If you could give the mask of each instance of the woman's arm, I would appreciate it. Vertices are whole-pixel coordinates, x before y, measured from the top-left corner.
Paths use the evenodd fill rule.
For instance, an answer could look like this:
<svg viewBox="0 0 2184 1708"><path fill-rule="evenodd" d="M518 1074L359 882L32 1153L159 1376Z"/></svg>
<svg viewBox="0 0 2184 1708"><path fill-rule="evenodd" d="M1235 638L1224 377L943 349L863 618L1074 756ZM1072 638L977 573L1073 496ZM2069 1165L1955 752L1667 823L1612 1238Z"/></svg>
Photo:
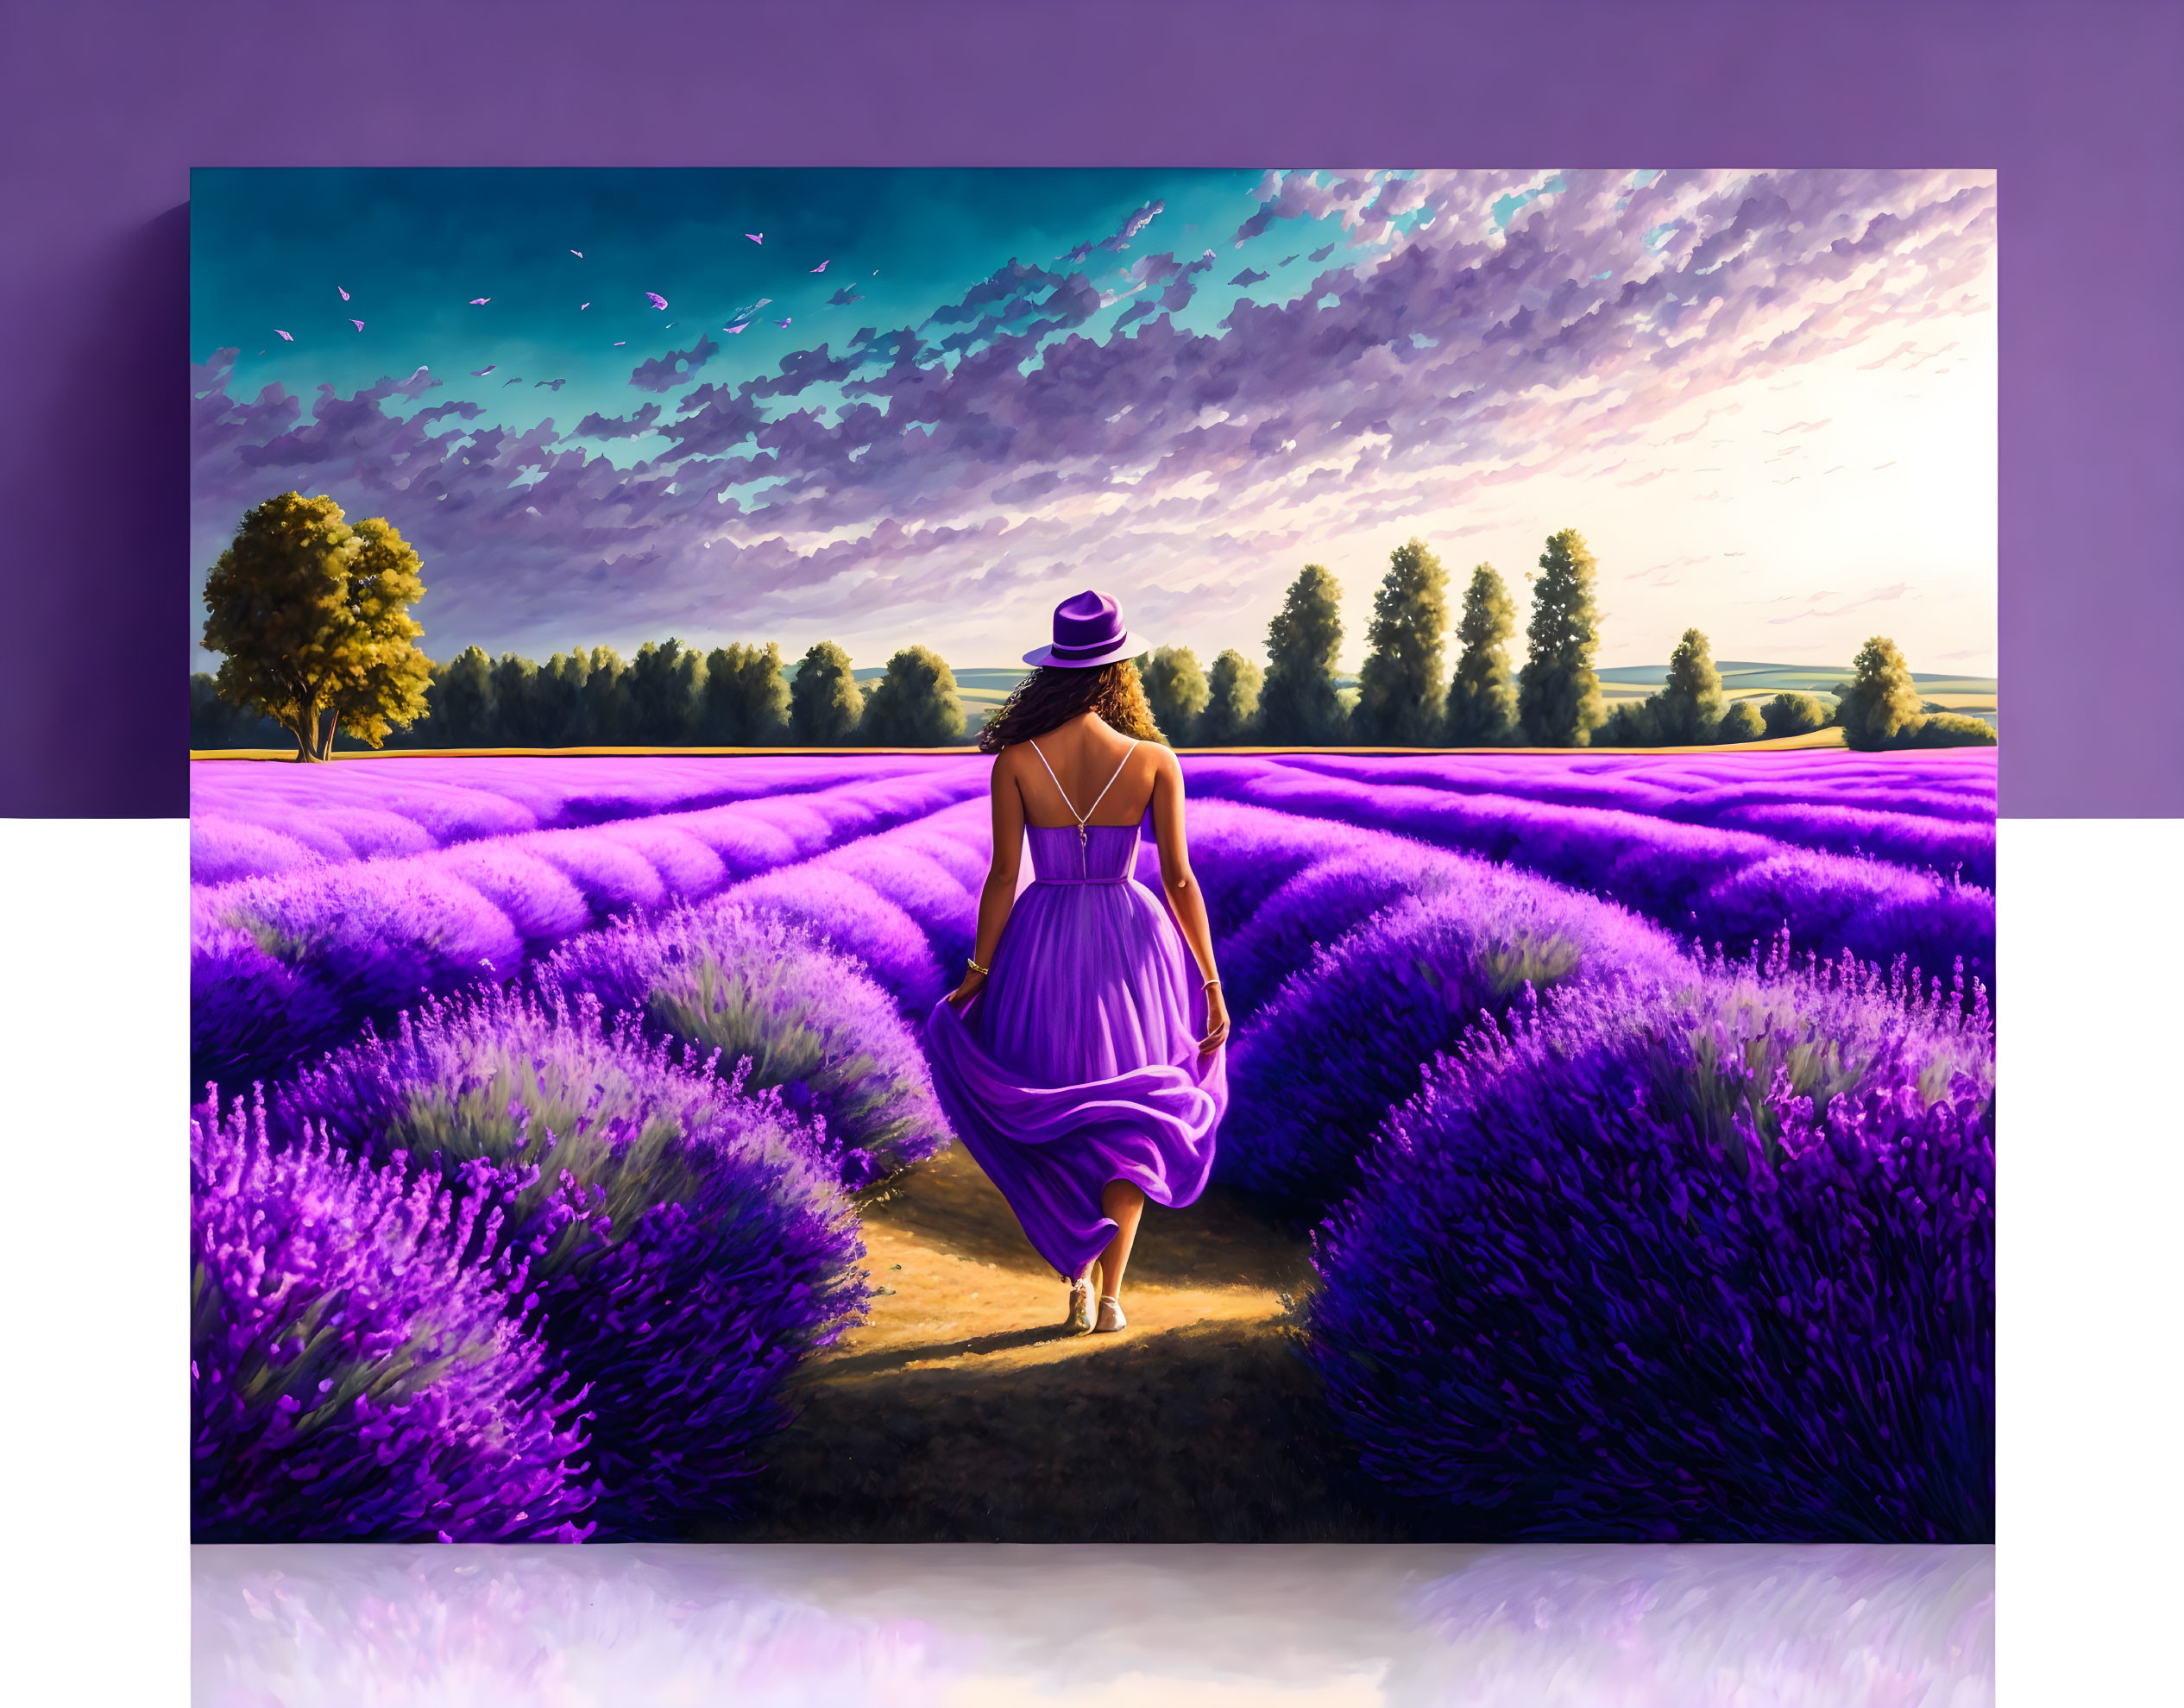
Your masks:
<svg viewBox="0 0 2184 1708"><path fill-rule="evenodd" d="M1224 1043L1229 1028L1229 1018L1216 967L1209 916L1189 864L1184 820L1184 787L1180 762L1171 750L1160 749L1151 807L1164 895L1197 965L1199 980L1215 981L1205 986L1209 1031L1199 1045L1201 1054L1210 1053Z"/></svg>
<svg viewBox="0 0 2184 1708"><path fill-rule="evenodd" d="M1005 748L996 757L991 777L992 855L980 896L977 929L971 960L989 969L1016 891L1026 822L1023 800L1016 782L1012 749ZM967 968L963 981L947 999L960 1012L986 980L985 973Z"/></svg>

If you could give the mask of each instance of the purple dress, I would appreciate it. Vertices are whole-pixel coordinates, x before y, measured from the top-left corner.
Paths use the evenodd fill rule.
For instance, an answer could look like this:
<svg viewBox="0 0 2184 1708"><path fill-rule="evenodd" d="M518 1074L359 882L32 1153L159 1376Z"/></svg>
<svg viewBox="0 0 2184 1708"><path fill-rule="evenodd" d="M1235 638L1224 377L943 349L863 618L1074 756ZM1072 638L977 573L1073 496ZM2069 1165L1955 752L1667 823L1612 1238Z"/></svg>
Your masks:
<svg viewBox="0 0 2184 1708"><path fill-rule="evenodd" d="M1140 825L1070 827L1028 829L1035 878L1013 903L985 983L960 1016L944 998L933 1007L924 1029L937 1096L959 1138L1010 1205L1033 1247L1065 1277L1073 1277L1109 1244L1117 1226L1099 1207L1108 1181L1129 1180L1161 1207L1187 1206L1203 1192L1212 1163L1216 1128L1226 1106L1225 1047L1199 1056L1208 1012L1193 960L1164 899L1134 879Z"/></svg>

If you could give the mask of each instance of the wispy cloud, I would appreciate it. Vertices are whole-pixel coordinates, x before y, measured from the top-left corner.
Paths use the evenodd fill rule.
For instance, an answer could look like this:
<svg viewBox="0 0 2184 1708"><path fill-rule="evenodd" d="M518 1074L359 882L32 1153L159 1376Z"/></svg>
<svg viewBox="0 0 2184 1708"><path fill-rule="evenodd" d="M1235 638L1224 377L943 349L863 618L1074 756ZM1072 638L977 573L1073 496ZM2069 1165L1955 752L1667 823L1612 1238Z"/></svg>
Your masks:
<svg viewBox="0 0 2184 1708"><path fill-rule="evenodd" d="M720 349L711 337L633 366L629 384L661 400L567 425L480 428L475 405L410 409L436 379L383 380L351 394L229 396L232 350L193 372L193 548L202 570L243 507L293 484L332 493L353 513L387 514L427 558L429 645L553 646L607 611L630 632L788 632L838 621L847 596L894 614L988 612L996 631L1042 615L1057 582L1092 564L1155 624L1171 609L1262 608L1305 544L1447 508L1651 432L1671 412L1730 385L1779 375L1885 328L1959 305L1992 244L1994 186L1985 175L1910 172L1666 172L1640 190L1622 173L1573 171L1499 225L1493 203L1539 184L1537 173L1268 173L1237 233L1246 239L1289 219L1334 223L1344 259L1291 300L1231 299L1216 325L1177 320L1208 283L1215 254L1134 253L1120 289L1105 293L1074 262L1124 252L1162 210L1153 201L1053 268L1009 262L919 322L793 351L758 378L692 383ZM658 445L643 461L618 468L598 450L604 439Z"/></svg>

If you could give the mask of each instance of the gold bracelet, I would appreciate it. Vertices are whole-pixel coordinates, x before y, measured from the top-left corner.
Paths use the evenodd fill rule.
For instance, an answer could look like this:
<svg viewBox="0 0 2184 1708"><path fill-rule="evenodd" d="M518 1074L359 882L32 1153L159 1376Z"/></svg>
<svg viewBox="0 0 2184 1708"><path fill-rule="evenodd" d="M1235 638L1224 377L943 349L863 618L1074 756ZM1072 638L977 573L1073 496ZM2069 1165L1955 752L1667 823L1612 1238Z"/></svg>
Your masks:
<svg viewBox="0 0 2184 1708"><path fill-rule="evenodd" d="M968 969L983 976L990 976L990 968L981 965L973 957L967 960Z"/></svg>

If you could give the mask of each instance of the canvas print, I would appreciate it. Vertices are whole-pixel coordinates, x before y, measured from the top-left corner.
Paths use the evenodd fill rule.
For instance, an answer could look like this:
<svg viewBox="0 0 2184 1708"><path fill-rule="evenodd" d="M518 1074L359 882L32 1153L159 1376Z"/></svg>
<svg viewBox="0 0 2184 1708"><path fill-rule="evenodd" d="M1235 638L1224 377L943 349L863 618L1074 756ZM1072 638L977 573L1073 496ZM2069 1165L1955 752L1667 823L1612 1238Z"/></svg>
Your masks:
<svg viewBox="0 0 2184 1708"><path fill-rule="evenodd" d="M217 170L192 174L191 1498L199 1541L1991 1541L1993 1529L1996 630L1995 176L1973 170L1298 168L1256 170Z"/></svg>

